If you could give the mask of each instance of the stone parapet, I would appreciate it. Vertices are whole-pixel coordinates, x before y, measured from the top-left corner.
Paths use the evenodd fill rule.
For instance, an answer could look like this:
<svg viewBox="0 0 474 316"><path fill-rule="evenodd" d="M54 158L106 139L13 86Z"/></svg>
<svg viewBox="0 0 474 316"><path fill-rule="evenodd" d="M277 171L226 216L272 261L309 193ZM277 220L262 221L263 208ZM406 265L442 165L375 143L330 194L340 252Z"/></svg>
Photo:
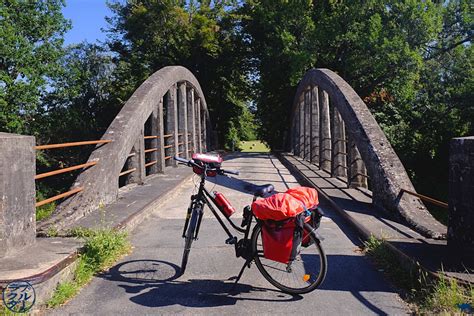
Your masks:
<svg viewBox="0 0 474 316"><path fill-rule="evenodd" d="M450 149L449 172L449 195L448 242L448 246L458 254L470 254L470 259L474 259L474 136L460 138L455 138L451 140Z"/></svg>
<svg viewBox="0 0 474 316"><path fill-rule="evenodd" d="M0 133L0 257L6 256L34 243L35 241L36 228L35 211L35 151L34 147L35 143L35 138L31 136L27 136L4 133Z"/></svg>

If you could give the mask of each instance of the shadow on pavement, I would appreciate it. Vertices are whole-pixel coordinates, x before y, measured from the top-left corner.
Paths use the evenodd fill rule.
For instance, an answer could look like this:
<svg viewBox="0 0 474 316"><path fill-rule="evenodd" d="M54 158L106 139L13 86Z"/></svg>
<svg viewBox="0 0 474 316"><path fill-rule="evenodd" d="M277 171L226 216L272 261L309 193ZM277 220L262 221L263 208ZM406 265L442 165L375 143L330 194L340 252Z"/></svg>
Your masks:
<svg viewBox="0 0 474 316"><path fill-rule="evenodd" d="M212 280L207 279L178 281L179 275L179 267L172 263L158 260L145 259L143 260L134 260L121 263L113 267L107 272L99 276L110 281L121 282L118 286L124 289L126 293L131 294L130 301L140 305L150 307L160 307L174 305L181 305L187 307L209 307L235 305L237 301L291 302L300 300L304 297L297 295L291 295L275 290L257 287L245 284L238 284L234 288L234 283L230 281ZM277 292L276 298L259 298L254 294L258 292ZM247 297L242 297L246 294L251 294Z"/></svg>
<svg viewBox="0 0 474 316"><path fill-rule="evenodd" d="M349 292L361 303L365 305L369 309L378 315L387 315L385 312L370 302L368 298L364 296L371 292L395 293L397 291L386 282L382 282L383 276L376 272L371 264L367 264L368 258L364 256L358 255L351 256L347 255L328 255L328 272L325 280L318 289L322 291Z"/></svg>
<svg viewBox="0 0 474 316"><path fill-rule="evenodd" d="M304 296L287 294L275 289L257 287L247 284L238 284L235 288L233 282L229 281L204 279L179 280L179 267L172 263L160 260L144 259L123 262L113 267L107 272L99 276L110 281L119 282L118 286L130 295L129 300L142 306L153 307L159 307L177 305L188 307L212 307L234 305L239 301L288 302L302 300ZM380 282L380 275L375 276L372 266L360 262L368 259L363 256L328 255L328 273L324 282L316 291L350 292L357 300L376 314L385 315L384 311L370 302L369 297L364 297L370 292L383 292L390 293L396 291L384 282ZM256 293L268 293L273 294L264 296Z"/></svg>

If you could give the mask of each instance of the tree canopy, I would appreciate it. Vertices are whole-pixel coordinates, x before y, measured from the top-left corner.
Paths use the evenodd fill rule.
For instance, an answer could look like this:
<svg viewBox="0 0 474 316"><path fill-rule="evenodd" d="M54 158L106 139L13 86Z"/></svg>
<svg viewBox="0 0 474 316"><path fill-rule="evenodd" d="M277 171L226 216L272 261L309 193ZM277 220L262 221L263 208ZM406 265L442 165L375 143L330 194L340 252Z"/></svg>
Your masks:
<svg viewBox="0 0 474 316"><path fill-rule="evenodd" d="M209 105L213 129L217 131L221 146L230 148L240 140L263 139L274 149L281 149L288 135L290 111L296 86L305 72L312 67L329 68L343 77L365 101L383 129L421 192L446 198L448 146L450 138L474 134L473 57L472 47L473 27L471 0L434 1L402 0L337 1L333 0L225 0L213 1L143 0L113 1L109 4L113 14L109 17L108 40L103 44L78 43L69 47L63 47L63 36L71 24L60 13L64 0L40 0L36 1L4 0L0 5L0 131L35 134L41 143L100 137L123 104L140 84L154 72L167 65L181 65L191 70L200 82ZM39 168L61 164L73 155L67 151L59 151L40 156ZM75 156L78 162L88 158L86 151Z"/></svg>
<svg viewBox="0 0 474 316"><path fill-rule="evenodd" d="M28 125L33 121L36 109L41 105L40 100L48 91L48 83L55 78L61 67L58 61L62 55L63 36L70 26L69 22L62 16L61 9L64 4L64 0L40 0L36 1L4 0L0 5L0 129L4 131L22 133L35 133Z"/></svg>

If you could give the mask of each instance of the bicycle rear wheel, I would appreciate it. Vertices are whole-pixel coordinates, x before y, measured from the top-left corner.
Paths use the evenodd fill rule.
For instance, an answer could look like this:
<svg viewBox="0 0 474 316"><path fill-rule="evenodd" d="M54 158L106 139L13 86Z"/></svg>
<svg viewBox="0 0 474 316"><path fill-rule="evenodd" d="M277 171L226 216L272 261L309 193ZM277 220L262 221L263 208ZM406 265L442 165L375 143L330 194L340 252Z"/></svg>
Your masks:
<svg viewBox="0 0 474 316"><path fill-rule="evenodd" d="M253 250L255 255L254 259L257 267L262 274L270 283L284 292L291 294L302 294L310 292L317 288L323 281L325 277L327 269L327 259L324 251L319 241L314 239L311 235L312 243L307 247L300 246L296 258L290 265L267 259L264 256L262 238L262 228L259 223L255 228L252 235L252 242Z"/></svg>
<svg viewBox="0 0 474 316"><path fill-rule="evenodd" d="M191 247L194 237L194 235L197 225L199 215L197 210L196 208L192 210L191 216L187 230L185 236L185 243L183 255L181 265L181 272L180 270L181 275L184 274L186 268Z"/></svg>

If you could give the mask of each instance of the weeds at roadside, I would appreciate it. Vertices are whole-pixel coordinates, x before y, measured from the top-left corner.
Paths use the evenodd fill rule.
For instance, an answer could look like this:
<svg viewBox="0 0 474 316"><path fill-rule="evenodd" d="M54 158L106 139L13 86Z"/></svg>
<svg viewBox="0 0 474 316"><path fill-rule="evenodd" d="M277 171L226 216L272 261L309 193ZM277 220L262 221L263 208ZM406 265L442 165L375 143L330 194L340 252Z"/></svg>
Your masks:
<svg viewBox="0 0 474 316"><path fill-rule="evenodd" d="M59 233L59 232L56 227L52 226L50 227L49 227L46 233L47 237L58 237Z"/></svg>
<svg viewBox="0 0 474 316"><path fill-rule="evenodd" d="M48 203L50 204L43 205L37 208L36 209L36 221L40 221L44 219L49 218L56 208L56 204L54 203Z"/></svg>
<svg viewBox="0 0 474 316"><path fill-rule="evenodd" d="M15 313L9 310L7 307L0 304L0 316L13 316L24 315L28 315L25 313Z"/></svg>
<svg viewBox="0 0 474 316"><path fill-rule="evenodd" d="M81 227L75 227L67 231L66 236L68 237L72 237L85 238L93 236L96 232L93 229Z"/></svg>
<svg viewBox="0 0 474 316"><path fill-rule="evenodd" d="M453 279L447 279L441 275L439 279L430 278L420 267L417 269L410 269L401 263L396 255L391 251L383 240L371 236L364 244L365 248L365 253L372 257L377 265L383 268L386 274L396 286L402 289L408 302L412 305L415 314L429 314L438 313L461 314L461 310L460 306L468 306L468 308L474 306L474 287L467 288Z"/></svg>
<svg viewBox="0 0 474 316"><path fill-rule="evenodd" d="M90 281L95 274L108 268L123 255L129 252L131 248L126 232L120 232L110 229L96 230L98 231L76 229L74 233L78 236L85 239L85 244L80 254L80 257L74 273L74 280L59 284L50 300L46 304L49 308L53 308L62 305L71 298L85 285Z"/></svg>

